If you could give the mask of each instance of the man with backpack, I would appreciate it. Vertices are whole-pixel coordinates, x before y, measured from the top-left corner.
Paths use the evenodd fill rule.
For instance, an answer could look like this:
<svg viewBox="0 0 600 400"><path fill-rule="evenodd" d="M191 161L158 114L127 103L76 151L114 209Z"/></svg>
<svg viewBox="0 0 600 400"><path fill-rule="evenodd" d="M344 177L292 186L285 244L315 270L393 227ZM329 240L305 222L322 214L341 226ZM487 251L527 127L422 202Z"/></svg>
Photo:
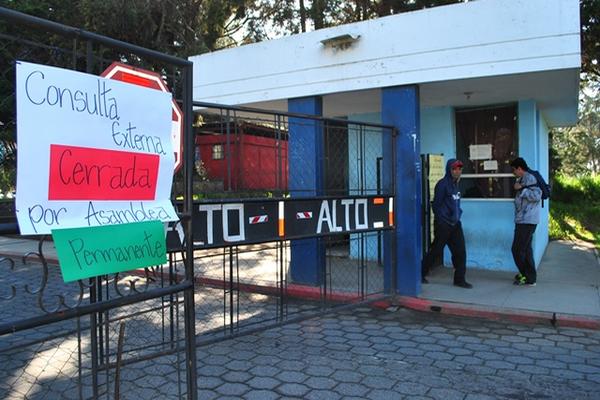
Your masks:
<svg viewBox="0 0 600 400"><path fill-rule="evenodd" d="M529 169L525 160L519 157L511 162L513 173L517 178L514 188L516 190L515 203L515 228L512 246L512 252L514 261L519 271L514 280L514 285L525 286L535 286L537 277L533 254L532 243L533 235L539 222L540 214L540 205L542 198L542 192L541 185L546 183L544 182L540 183L533 172Z"/></svg>

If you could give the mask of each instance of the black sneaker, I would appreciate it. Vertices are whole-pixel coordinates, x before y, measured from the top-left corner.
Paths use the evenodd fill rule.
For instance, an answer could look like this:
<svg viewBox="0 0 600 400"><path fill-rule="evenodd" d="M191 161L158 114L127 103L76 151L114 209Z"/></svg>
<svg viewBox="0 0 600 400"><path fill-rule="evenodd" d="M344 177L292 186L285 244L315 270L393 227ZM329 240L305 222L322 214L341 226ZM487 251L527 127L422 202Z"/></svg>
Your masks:
<svg viewBox="0 0 600 400"><path fill-rule="evenodd" d="M465 281L463 282L455 282L454 285L455 286L467 289L471 289L473 286L473 285Z"/></svg>
<svg viewBox="0 0 600 400"><path fill-rule="evenodd" d="M520 273L519 273L514 276L514 280L515 282L519 281L523 278L525 278L523 277L525 276Z"/></svg>

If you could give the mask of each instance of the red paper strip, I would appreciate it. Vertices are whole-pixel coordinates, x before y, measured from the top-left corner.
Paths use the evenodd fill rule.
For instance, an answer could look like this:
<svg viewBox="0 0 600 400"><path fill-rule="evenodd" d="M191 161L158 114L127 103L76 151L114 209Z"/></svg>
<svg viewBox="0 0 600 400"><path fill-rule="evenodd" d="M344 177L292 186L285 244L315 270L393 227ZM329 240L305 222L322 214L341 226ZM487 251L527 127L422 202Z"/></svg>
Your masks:
<svg viewBox="0 0 600 400"><path fill-rule="evenodd" d="M155 200L156 188L159 165L159 156L155 154L150 154L51 144L50 151L49 200Z"/></svg>

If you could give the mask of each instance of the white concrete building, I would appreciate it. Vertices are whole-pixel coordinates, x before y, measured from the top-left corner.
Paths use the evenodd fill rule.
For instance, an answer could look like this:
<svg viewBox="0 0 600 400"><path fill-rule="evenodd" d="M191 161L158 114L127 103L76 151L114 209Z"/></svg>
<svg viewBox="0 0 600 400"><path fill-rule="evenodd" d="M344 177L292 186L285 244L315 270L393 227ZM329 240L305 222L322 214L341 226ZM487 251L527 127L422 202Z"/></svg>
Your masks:
<svg viewBox="0 0 600 400"><path fill-rule="evenodd" d="M419 154L424 153L443 153L446 159L456 157L464 160L463 225L467 244L468 266L504 270L514 269L510 248L514 228L510 170L506 162L517 156L525 158L531 167L548 177L548 132L550 128L575 124L577 119L580 63L579 1L575 0L480 0L402 14L310 32L192 57L194 64L194 100L285 111L310 112L292 99L319 98L323 116L396 125L400 130L396 170L410 168L415 170L413 178L398 183L397 215L412 227L397 227L399 262L398 286L401 293L412 294L419 292L420 245L418 212L421 200L419 192ZM535 235L534 249L536 261L540 260L548 240L548 202ZM486 158L474 157L472 145L490 146L491 152ZM330 46L332 41L347 41L343 46ZM399 110L396 116L385 111Z"/></svg>

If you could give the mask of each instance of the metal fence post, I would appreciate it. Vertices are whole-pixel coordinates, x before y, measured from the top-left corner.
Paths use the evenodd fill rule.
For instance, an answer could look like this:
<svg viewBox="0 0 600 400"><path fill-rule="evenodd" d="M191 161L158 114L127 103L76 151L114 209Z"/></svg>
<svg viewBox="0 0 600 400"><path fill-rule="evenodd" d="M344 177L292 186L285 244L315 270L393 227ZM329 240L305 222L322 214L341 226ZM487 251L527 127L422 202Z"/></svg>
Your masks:
<svg viewBox="0 0 600 400"><path fill-rule="evenodd" d="M197 389L195 317L194 284L194 265L192 231L192 221L191 216L193 204L193 183L194 141L192 125L193 116L192 101L192 90L193 86L192 63L183 67L183 97L184 119L184 161L185 195L184 204L186 245L185 269L186 280L193 284L184 291L184 314L186 361L187 387L187 398L191 400L197 399Z"/></svg>

